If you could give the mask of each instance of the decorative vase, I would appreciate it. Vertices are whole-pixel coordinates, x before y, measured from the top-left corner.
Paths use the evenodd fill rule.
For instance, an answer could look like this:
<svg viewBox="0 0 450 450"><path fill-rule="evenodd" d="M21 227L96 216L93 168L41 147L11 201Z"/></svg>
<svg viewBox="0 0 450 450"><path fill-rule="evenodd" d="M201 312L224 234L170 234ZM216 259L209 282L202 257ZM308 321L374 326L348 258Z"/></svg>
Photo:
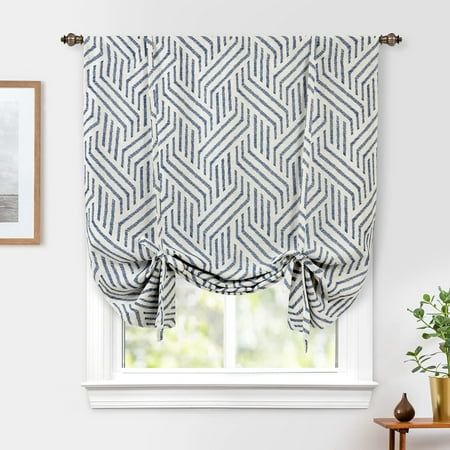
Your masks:
<svg viewBox="0 0 450 450"><path fill-rule="evenodd" d="M413 419L415 415L415 411L413 407L409 401L408 402L407 394L404 392L400 401L394 410L394 415L396 419L402 422L407 422Z"/></svg>
<svg viewBox="0 0 450 450"><path fill-rule="evenodd" d="M438 377L430 376L430 386L433 416L434 421L450 421L450 378L446 377Z"/></svg>

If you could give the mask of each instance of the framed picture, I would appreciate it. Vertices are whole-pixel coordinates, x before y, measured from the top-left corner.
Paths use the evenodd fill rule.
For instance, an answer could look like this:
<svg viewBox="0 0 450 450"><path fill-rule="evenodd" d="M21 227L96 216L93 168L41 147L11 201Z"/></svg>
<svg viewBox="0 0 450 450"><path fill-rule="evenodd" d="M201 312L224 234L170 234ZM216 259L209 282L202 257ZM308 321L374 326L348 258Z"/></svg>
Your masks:
<svg viewBox="0 0 450 450"><path fill-rule="evenodd" d="M37 81L0 81L0 244L40 244L40 111L41 83Z"/></svg>

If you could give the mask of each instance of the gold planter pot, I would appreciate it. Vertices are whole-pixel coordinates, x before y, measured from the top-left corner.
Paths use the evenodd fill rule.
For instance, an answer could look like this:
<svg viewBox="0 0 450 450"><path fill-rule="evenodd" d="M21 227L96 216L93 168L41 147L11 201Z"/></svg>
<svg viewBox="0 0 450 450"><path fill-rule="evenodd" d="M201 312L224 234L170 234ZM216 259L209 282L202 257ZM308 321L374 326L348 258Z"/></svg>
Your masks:
<svg viewBox="0 0 450 450"><path fill-rule="evenodd" d="M450 378L444 377L437 377L429 376L430 383L431 399L432 402L433 418L436 421L450 421Z"/></svg>

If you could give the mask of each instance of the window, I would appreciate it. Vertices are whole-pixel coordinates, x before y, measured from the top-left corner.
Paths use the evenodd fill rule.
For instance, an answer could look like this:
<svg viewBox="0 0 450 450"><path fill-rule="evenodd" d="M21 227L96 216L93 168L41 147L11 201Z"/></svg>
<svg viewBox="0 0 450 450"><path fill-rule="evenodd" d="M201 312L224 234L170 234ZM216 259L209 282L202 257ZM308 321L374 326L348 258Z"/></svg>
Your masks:
<svg viewBox="0 0 450 450"><path fill-rule="evenodd" d="M283 293L282 283L255 293L238 296L228 296L216 294L198 288L179 278L177 282L177 326L173 329L165 330L163 341L157 342L157 330L137 327L124 327L124 356L123 367L129 369L184 369L188 368L225 370L266 369L332 369L336 367L336 342L335 325L322 330L314 330L309 339L309 352L305 351L304 338L300 333L290 330L287 325L287 297Z"/></svg>
<svg viewBox="0 0 450 450"><path fill-rule="evenodd" d="M376 383L372 382L372 300L371 279L369 275L365 291L354 305L339 320L338 324L323 330L314 330L309 340L309 350L305 352L303 338L298 332L290 331L287 325L286 297L281 294L282 282L266 290L240 296L223 296L199 289L181 280L177 284L177 325L175 329L165 330L163 342L157 341L156 330L124 326L103 299L93 281L89 283L87 295L87 357L87 371L88 379L84 385L88 391L91 406L95 408L180 407L204 407L367 408Z"/></svg>

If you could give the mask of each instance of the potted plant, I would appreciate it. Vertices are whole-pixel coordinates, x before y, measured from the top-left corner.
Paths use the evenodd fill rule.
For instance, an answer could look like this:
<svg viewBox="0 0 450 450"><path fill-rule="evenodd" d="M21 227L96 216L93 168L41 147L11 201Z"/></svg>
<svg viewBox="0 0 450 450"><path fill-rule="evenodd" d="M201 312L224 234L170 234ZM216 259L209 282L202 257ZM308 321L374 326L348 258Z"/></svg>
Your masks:
<svg viewBox="0 0 450 450"><path fill-rule="evenodd" d="M431 352L424 351L423 347L419 345L414 351L410 351L405 354L410 358L406 361L415 363L415 366L411 372L429 373L429 377L434 420L450 420L450 304L450 292L439 288L439 294L435 296L424 294L420 302L420 306L413 310L407 309L414 317L419 324L418 329L421 330L421 337L425 340L435 340L438 345L437 351Z"/></svg>

